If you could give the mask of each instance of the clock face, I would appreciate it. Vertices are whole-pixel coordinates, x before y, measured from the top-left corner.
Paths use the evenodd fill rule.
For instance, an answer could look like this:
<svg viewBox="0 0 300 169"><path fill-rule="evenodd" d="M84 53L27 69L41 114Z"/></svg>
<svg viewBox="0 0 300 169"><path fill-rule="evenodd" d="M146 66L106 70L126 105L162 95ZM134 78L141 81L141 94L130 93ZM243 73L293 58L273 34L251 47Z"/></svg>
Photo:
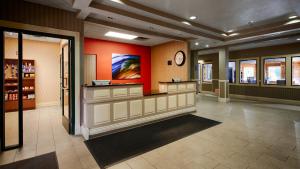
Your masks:
<svg viewBox="0 0 300 169"><path fill-rule="evenodd" d="M175 54L175 58L174 58L176 65L180 66L184 65L186 57L185 59L185 55L183 51L179 51Z"/></svg>

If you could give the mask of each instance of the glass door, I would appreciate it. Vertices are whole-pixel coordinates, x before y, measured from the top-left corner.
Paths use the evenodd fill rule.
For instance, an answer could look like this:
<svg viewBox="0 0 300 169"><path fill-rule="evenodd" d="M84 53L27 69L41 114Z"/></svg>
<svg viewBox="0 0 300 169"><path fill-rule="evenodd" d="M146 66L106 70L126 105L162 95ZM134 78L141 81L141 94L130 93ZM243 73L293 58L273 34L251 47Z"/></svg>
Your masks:
<svg viewBox="0 0 300 169"><path fill-rule="evenodd" d="M23 57L22 50L22 32L13 32L2 30L0 32L1 33L0 38L2 42L0 46L1 58L1 73L0 77L1 99L2 103L1 110L1 150L7 150L17 148L23 146L23 97L22 93L23 79L23 65L22 61Z"/></svg>
<svg viewBox="0 0 300 169"><path fill-rule="evenodd" d="M62 42L61 57L60 61L61 67L61 72L60 77L61 75L61 96L62 116L62 123L65 129L70 133L70 110L69 106L70 100L70 80L69 75L70 69L69 65L70 55L70 41L68 40L63 40Z"/></svg>

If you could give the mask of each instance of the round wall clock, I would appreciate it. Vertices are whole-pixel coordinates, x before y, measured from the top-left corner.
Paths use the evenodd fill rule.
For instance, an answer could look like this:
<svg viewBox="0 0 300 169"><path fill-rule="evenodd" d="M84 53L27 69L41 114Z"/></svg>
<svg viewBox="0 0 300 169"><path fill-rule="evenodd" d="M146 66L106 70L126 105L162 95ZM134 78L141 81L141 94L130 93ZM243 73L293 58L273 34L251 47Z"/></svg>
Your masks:
<svg viewBox="0 0 300 169"><path fill-rule="evenodd" d="M186 58L185 53L182 51L178 51L175 55L174 60L176 64L176 65L180 66L184 65Z"/></svg>

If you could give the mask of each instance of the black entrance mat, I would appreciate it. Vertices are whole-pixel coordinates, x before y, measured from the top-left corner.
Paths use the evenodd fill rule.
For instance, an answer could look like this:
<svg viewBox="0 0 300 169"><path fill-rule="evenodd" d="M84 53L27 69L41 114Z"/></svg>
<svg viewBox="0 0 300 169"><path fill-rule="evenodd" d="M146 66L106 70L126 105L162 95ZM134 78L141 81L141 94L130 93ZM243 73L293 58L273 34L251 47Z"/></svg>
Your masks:
<svg viewBox="0 0 300 169"><path fill-rule="evenodd" d="M136 128L118 133L97 138L90 140L85 142L88 148L100 167L105 168L117 163L152 150L170 143L200 131L219 124L221 123L219 122L204 118L192 115L185 115L179 117L159 122Z"/></svg>
<svg viewBox="0 0 300 169"><path fill-rule="evenodd" d="M0 165L0 169L59 169L56 154L55 152L54 152L39 156L24 160L4 165Z"/></svg>

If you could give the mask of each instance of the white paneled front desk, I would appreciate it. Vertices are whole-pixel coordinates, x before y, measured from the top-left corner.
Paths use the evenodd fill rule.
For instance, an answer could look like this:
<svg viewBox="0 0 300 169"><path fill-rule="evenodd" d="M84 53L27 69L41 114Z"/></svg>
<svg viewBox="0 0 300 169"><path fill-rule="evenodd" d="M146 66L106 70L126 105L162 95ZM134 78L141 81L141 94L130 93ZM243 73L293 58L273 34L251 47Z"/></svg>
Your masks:
<svg viewBox="0 0 300 169"><path fill-rule="evenodd" d="M158 93L143 94L143 85L139 84L129 84L101 86L83 86L83 119L81 128L84 138L88 140L90 138L94 136L107 134L131 127L150 123L150 122L177 116L182 114L191 113L196 111L195 102L196 86L196 82L185 82L181 83L173 83L170 87L167 85L167 91L161 91Z"/></svg>

